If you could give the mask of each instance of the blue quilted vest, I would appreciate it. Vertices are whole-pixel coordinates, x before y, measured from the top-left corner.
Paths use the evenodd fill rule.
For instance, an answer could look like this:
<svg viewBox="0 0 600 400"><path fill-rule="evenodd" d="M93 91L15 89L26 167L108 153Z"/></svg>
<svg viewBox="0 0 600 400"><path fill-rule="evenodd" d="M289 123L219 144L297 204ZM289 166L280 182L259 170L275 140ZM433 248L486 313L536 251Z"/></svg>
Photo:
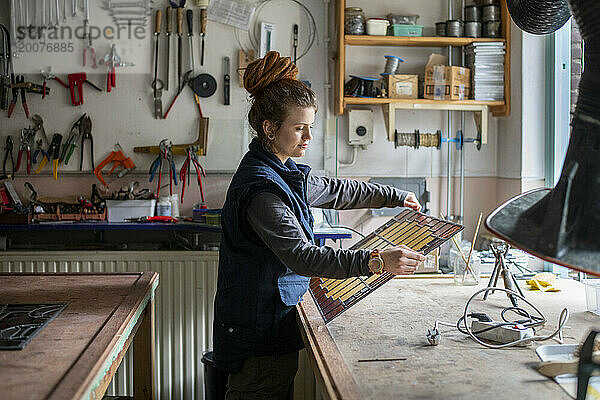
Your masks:
<svg viewBox="0 0 600 400"><path fill-rule="evenodd" d="M237 371L247 357L290 353L301 349L303 344L296 320L296 305L307 291L310 278L298 275L281 262L248 225L246 211L249 202L257 193L268 192L276 194L294 213L310 241L314 244L313 219L307 200L307 178L311 167L295 163L291 158L284 164L273 154L263 149L259 141L255 140L250 145L250 150L243 158L230 184L222 211L222 233L220 249L217 291L215 299L213 331L214 359L218 367L230 373Z"/></svg>

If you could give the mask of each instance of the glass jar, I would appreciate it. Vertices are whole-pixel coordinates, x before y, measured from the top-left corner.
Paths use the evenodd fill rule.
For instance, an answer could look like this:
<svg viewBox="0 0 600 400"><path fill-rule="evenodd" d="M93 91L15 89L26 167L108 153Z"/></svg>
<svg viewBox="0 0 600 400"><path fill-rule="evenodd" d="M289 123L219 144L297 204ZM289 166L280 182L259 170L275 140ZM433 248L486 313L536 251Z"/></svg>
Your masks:
<svg viewBox="0 0 600 400"><path fill-rule="evenodd" d="M470 244L469 242L463 241L460 246L463 253L461 254L454 245L450 251L450 264L454 272L454 281L455 285L478 285L480 281L480 263L479 254L475 251L472 252L471 256L469 261ZM466 258L469 262L469 268L465 268L467 267L462 255Z"/></svg>
<svg viewBox="0 0 600 400"><path fill-rule="evenodd" d="M345 9L345 19L344 30L345 34L352 35L365 35L365 15L362 9L358 7L349 7Z"/></svg>

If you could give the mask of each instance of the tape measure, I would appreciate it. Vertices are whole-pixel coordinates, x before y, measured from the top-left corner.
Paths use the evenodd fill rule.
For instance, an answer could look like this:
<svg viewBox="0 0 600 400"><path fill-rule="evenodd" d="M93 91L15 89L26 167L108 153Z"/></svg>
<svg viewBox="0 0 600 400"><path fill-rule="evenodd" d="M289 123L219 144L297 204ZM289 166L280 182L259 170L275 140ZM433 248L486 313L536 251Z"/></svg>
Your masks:
<svg viewBox="0 0 600 400"><path fill-rule="evenodd" d="M208 97L212 96L215 92L217 88L217 83L214 77L209 74L203 73L193 78L189 83L189 85L196 94L201 97Z"/></svg>

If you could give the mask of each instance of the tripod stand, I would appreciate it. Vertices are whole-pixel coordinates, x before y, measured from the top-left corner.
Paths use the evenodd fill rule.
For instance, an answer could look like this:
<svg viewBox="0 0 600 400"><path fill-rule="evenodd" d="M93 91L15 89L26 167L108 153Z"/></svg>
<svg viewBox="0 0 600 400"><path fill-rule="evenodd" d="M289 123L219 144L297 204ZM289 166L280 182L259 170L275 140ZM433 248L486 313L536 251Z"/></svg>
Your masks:
<svg viewBox="0 0 600 400"><path fill-rule="evenodd" d="M505 257L508 253L510 246L506 243L498 245L490 245L490 248L496 259L494 269L493 269L487 288L497 287L499 276L502 275L505 288L513 292L517 292L524 297L524 295L507 263L506 262ZM517 297L510 293L507 294L513 306L518 307ZM494 292L494 290L484 292L483 300L485 300L489 294Z"/></svg>

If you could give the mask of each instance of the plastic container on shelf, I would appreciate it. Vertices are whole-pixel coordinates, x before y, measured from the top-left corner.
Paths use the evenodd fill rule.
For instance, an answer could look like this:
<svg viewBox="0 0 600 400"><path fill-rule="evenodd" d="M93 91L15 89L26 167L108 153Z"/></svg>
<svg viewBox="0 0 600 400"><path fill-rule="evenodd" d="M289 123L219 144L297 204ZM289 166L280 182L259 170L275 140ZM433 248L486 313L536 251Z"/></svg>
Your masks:
<svg viewBox="0 0 600 400"><path fill-rule="evenodd" d="M108 222L122 222L126 221L126 218L153 217L155 214L156 199L151 199L149 200L106 200L107 216Z"/></svg>
<svg viewBox="0 0 600 400"><path fill-rule="evenodd" d="M219 226L221 223L221 209L209 209L205 216L207 224L212 225Z"/></svg>
<svg viewBox="0 0 600 400"><path fill-rule="evenodd" d="M413 15L393 14L388 14L387 16L388 20L392 25L396 24L409 25L416 25L419 17L419 15Z"/></svg>
<svg viewBox="0 0 600 400"><path fill-rule="evenodd" d="M418 37L422 36L422 32L423 26L419 25L411 25L394 24L392 27L392 36L407 36Z"/></svg>
<svg viewBox="0 0 600 400"><path fill-rule="evenodd" d="M177 193L170 196L171 210L171 216L177 219L180 215L179 208L179 198Z"/></svg>
<svg viewBox="0 0 600 400"><path fill-rule="evenodd" d="M171 216L171 203L170 196L160 197L159 201L156 206L156 215L159 216Z"/></svg>
<svg viewBox="0 0 600 400"><path fill-rule="evenodd" d="M208 206L204 203L195 203L193 207L193 220L197 222L204 223L206 223L206 215L208 211Z"/></svg>
<svg viewBox="0 0 600 400"><path fill-rule="evenodd" d="M386 20L381 18L371 18L367 20L366 29L367 35L383 36L387 35L387 29L390 23Z"/></svg>

